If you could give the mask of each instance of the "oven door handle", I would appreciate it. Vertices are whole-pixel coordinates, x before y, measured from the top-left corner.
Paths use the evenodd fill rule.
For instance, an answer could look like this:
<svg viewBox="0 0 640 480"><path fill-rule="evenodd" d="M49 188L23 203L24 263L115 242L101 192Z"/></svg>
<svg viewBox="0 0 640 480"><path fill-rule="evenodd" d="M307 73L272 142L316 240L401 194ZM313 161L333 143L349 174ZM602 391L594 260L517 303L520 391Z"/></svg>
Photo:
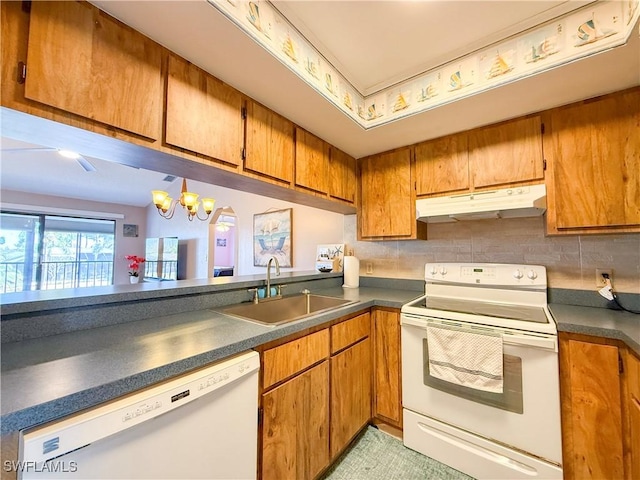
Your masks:
<svg viewBox="0 0 640 480"><path fill-rule="evenodd" d="M511 345L531 347L551 351L558 351L557 336L542 336L521 334L496 328L491 330L502 334L503 343ZM426 330L428 322L425 318L416 317L404 313L401 317L401 325L416 327Z"/></svg>

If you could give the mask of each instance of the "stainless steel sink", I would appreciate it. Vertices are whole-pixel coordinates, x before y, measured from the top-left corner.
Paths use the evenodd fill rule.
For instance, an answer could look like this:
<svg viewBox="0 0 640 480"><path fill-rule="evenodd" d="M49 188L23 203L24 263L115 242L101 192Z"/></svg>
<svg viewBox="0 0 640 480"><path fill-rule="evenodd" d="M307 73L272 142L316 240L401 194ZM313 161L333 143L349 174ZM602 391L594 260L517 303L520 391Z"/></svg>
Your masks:
<svg viewBox="0 0 640 480"><path fill-rule="evenodd" d="M247 303L228 307L217 310L221 313L266 325L279 325L306 317L315 314L328 311L356 302L339 298L309 294L301 294L255 304L256 303Z"/></svg>

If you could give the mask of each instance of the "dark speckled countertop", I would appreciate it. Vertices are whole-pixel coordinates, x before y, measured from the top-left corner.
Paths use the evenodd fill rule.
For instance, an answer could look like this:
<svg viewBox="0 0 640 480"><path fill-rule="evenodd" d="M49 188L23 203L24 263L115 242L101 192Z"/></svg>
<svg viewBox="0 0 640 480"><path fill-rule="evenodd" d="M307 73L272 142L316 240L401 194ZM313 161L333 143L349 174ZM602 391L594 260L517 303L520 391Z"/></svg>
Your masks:
<svg viewBox="0 0 640 480"><path fill-rule="evenodd" d="M421 295L419 281L418 290L400 280L381 279L377 282L370 280L357 289L334 287L317 290L312 293L345 298L355 302L341 308L276 327L268 327L226 316L213 309L204 309L20 341L2 344L2 368L1 389L2 435L56 419L119 397L196 368L271 341L374 306L384 306L396 308ZM560 330L622 340L640 356L640 316L601 308L576 306L552 303L550 309ZM72 299L58 300L61 306ZM151 291L148 295L167 294ZM18 310L25 307L17 304L13 308ZM204 287L193 285L196 290Z"/></svg>
<svg viewBox="0 0 640 480"><path fill-rule="evenodd" d="M223 315L211 309L178 314L9 343L2 344L2 375L1 390L2 434L23 429L58 418L118 397L196 368L282 337L373 306L398 307L421 294L417 291L364 287L353 289L335 287L313 292L317 294L346 298L355 302L339 309L280 326L268 327Z"/></svg>
<svg viewBox="0 0 640 480"><path fill-rule="evenodd" d="M551 303L549 308L557 324L559 332L576 333L613 339L621 340L640 357L640 315L617 310L602 308L557 304Z"/></svg>

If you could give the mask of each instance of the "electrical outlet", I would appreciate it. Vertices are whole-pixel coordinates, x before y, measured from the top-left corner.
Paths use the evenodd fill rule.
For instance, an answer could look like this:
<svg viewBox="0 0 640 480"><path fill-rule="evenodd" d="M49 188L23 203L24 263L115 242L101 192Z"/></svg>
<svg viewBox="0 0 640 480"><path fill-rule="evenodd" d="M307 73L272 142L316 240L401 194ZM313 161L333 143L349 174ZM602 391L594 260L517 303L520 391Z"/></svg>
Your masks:
<svg viewBox="0 0 640 480"><path fill-rule="evenodd" d="M612 269L596 269L596 287L599 288L606 286L606 284L605 280L602 275L603 274L607 274L609 275L609 279L612 283L613 279L613 273Z"/></svg>
<svg viewBox="0 0 640 480"><path fill-rule="evenodd" d="M373 264L370 262L369 261L366 265L366 274L372 274L373 272Z"/></svg>

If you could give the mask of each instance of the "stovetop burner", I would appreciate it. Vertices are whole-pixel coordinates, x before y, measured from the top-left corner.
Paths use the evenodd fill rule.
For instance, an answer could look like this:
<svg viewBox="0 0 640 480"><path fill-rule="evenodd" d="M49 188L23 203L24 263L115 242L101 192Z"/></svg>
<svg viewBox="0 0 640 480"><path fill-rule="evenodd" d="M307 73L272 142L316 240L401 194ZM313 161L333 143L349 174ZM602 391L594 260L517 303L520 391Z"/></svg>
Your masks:
<svg viewBox="0 0 640 480"><path fill-rule="evenodd" d="M424 308L442 311L478 315L538 323L549 323L546 314L542 307L535 307L523 305L489 302L483 302L461 299L434 297L425 297L424 301L420 304Z"/></svg>
<svg viewBox="0 0 640 480"><path fill-rule="evenodd" d="M544 266L504 264L473 264L443 263L443 264L425 264L425 296L411 302L402 307L402 313L422 317L430 317L440 320L468 323L478 325L557 335L556 325L547 307L547 295L546 270Z"/></svg>

